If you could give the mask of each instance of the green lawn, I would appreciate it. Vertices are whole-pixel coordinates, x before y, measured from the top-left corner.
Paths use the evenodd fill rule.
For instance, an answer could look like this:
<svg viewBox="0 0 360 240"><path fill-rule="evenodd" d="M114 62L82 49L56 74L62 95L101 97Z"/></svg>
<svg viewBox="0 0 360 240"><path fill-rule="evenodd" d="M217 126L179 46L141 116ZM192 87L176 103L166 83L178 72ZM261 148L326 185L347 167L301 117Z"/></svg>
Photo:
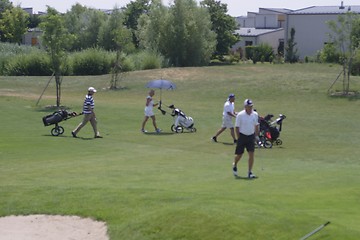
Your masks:
<svg viewBox="0 0 360 240"><path fill-rule="evenodd" d="M81 117L70 119L61 123L66 132L57 138L50 135L51 126L43 126L41 118L50 113L45 106L55 104L53 81L36 107L37 100L50 77L0 77L0 106L1 112L0 145L0 216L14 215L43 214L77 215L107 222L110 240L127 239L190 239L299 239L329 220L330 224L310 239L358 239L360 218L359 132L360 106L359 98L335 98L327 96L327 91L341 70L338 66L311 64L277 65L259 64L241 64L232 66L166 69L132 72L119 84L126 88L118 91L107 91L111 76L64 77L62 87L62 104L79 112L88 86L93 86L98 89L95 98L99 129L104 139L94 139L90 124L84 128L77 139L71 137L71 130L81 121ZM240 111L244 98L252 98L260 115L284 113L286 117L280 137L284 141L282 146L257 150L254 171L260 177L254 180L236 179L232 176L231 164L233 159L234 146L228 130L218 137L219 143L211 143L210 138L220 128L223 103L229 93L236 93L235 109ZM169 114L164 116L157 112L158 125L164 130L162 134L140 134L144 104L148 89L144 87L149 80L157 78L170 79L178 85L175 91L162 91L162 99L165 105L174 104L195 120L196 133L173 134L170 129L173 119ZM247 159L243 158L239 165L239 175L246 176ZM360 77L353 77L351 83L352 90L360 90ZM342 90L341 81L335 84L334 89ZM155 98L159 99L160 91L156 90ZM153 131L150 121L146 129Z"/></svg>

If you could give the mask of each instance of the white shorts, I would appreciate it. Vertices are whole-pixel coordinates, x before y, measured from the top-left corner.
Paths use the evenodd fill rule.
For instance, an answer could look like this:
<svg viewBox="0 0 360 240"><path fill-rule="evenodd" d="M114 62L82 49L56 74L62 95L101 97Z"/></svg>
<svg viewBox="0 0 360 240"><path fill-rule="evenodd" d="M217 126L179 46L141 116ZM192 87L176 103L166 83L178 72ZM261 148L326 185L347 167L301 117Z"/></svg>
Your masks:
<svg viewBox="0 0 360 240"><path fill-rule="evenodd" d="M234 125L231 118L223 117L222 127L225 128L234 128Z"/></svg>
<svg viewBox="0 0 360 240"><path fill-rule="evenodd" d="M144 114L145 112L145 116L150 117L154 116L153 109L154 108L145 107Z"/></svg>

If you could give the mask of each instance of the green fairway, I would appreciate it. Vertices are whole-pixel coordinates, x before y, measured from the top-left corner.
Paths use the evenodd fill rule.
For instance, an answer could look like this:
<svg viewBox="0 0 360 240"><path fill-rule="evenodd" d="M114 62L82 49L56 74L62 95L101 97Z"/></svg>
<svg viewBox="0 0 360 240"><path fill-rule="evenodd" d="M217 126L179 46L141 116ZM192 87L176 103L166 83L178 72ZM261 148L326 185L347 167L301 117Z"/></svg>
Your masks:
<svg viewBox="0 0 360 240"><path fill-rule="evenodd" d="M51 113L46 106L55 104L55 85L52 81L37 107L37 101L50 77L0 77L0 104L1 114L0 143L0 216L38 214L73 215L92 218L106 222L111 240L152 239L156 240L183 239L193 240L214 239L299 239L327 221L332 223L314 235L310 239L358 239L360 235L359 225L360 221L360 190L359 138L360 98L329 97L326 92L341 71L341 66L310 64L277 65L263 64L241 64L232 66L221 66L194 68L175 68L141 71L128 73L120 84L124 89L116 91L107 90L112 75L97 76L63 77L61 103L74 111L80 112L87 87L92 86L98 89L95 98L98 127L103 139L94 139L90 123L78 133L79 138L72 138L71 133L83 117L72 118L59 124L65 129L64 134L57 137L51 136L50 131L53 126L43 126L42 117ZM218 143L213 143L210 139L221 126L222 109L228 93L236 94L235 108L239 111L245 98L252 98L259 115L274 114L274 119L281 113L286 115L280 137L284 144L272 148L256 150L254 172L259 178L254 180L235 179L232 174L232 164L235 148L228 130L218 137ZM196 133L173 134L170 129L174 119L169 114L163 115L155 109L158 125L164 132L154 135L151 120L147 124L148 135L140 132L147 90L144 85L149 81L158 78L169 79L177 85L177 90L161 92L164 105L174 104L195 120ZM239 176L247 176L247 154L238 165ZM351 90L360 90L360 77L352 77ZM334 85L334 89L341 90L342 86L341 80ZM155 99L159 100L160 91L156 90Z"/></svg>

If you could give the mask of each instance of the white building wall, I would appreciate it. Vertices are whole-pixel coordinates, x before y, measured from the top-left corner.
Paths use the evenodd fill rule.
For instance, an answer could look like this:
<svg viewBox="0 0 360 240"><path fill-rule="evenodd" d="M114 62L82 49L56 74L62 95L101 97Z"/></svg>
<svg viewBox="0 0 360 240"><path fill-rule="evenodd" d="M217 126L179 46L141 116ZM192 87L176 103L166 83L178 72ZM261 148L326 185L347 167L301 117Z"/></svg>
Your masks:
<svg viewBox="0 0 360 240"><path fill-rule="evenodd" d="M240 26L240 28L255 28L255 17L237 17L236 20L237 22Z"/></svg>
<svg viewBox="0 0 360 240"><path fill-rule="evenodd" d="M270 33L272 34L268 34L260 35L258 38L258 42L257 44L265 43L269 45L273 48L275 55L277 52L277 48L278 50L280 40L283 40L284 38L285 31L284 30L280 30L278 31Z"/></svg>
<svg viewBox="0 0 360 240"><path fill-rule="evenodd" d="M236 44L231 47L232 52L233 51L237 51L240 48L244 50L245 50L245 43L248 41L252 42L253 47L254 46L257 45L257 37L253 36L243 36L245 37L241 37L241 41L237 42Z"/></svg>
<svg viewBox="0 0 360 240"><path fill-rule="evenodd" d="M328 34L332 31L328 27L326 22L330 20L337 21L338 15L333 14L311 15L303 15L288 15L287 34L287 39L284 41L287 42L290 37L291 28L295 28L295 35L294 39L297 44L295 47L298 49L298 54L301 60L308 56L315 56L319 50L320 50L324 47L324 43L329 42Z"/></svg>
<svg viewBox="0 0 360 240"><path fill-rule="evenodd" d="M272 29L277 28L278 28L278 22L277 15L273 14L260 14L256 16L255 28L267 29L272 28Z"/></svg>

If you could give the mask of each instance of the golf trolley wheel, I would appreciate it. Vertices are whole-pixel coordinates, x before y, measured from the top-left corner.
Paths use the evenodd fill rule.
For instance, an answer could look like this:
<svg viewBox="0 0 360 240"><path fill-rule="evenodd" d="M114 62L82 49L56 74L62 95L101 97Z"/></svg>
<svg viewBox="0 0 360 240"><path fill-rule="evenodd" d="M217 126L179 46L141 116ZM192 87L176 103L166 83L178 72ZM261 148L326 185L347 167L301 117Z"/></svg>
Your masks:
<svg viewBox="0 0 360 240"><path fill-rule="evenodd" d="M182 128L184 127L180 126L175 127L174 123L171 127L172 132L181 133L185 130Z"/></svg>
<svg viewBox="0 0 360 240"><path fill-rule="evenodd" d="M184 129L182 126L179 126L177 127L175 132L178 133L183 133Z"/></svg>
<svg viewBox="0 0 360 240"><path fill-rule="evenodd" d="M64 128L60 126L56 126L58 127L54 127L51 131L52 136L56 136L60 135L64 133Z"/></svg>
<svg viewBox="0 0 360 240"><path fill-rule="evenodd" d="M272 148L273 145L271 141L267 140L266 139L263 143L264 148Z"/></svg>
<svg viewBox="0 0 360 240"><path fill-rule="evenodd" d="M276 145L282 145L282 140L280 139L278 139L275 141Z"/></svg>
<svg viewBox="0 0 360 240"><path fill-rule="evenodd" d="M191 131L192 132L196 132L198 130L196 128L192 128Z"/></svg>

